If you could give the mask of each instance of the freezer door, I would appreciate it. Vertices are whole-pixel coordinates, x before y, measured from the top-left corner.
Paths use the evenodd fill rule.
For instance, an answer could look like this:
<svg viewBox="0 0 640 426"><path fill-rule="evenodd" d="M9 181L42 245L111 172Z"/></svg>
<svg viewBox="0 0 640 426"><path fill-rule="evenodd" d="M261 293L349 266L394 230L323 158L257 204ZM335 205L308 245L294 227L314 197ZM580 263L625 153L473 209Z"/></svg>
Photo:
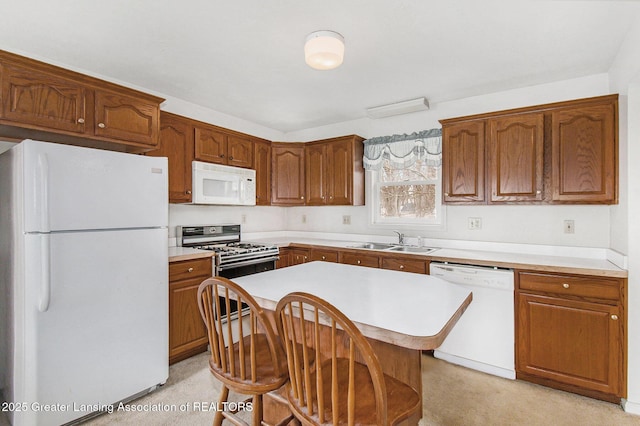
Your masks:
<svg viewBox="0 0 640 426"><path fill-rule="evenodd" d="M18 327L22 332L16 345L16 361L24 365L15 365L15 401L69 407L67 411L48 412L33 410L15 414L14 424L37 425L58 425L83 416L106 404L111 404L164 382L168 377L168 273L166 229L61 233L48 235L32 234L26 236L26 270L24 303L16 311L16 316L24 318L24 324ZM41 260L42 256L49 256L49 272ZM41 241L50 238L48 244ZM42 252L48 247L49 254Z"/></svg>
<svg viewBox="0 0 640 426"><path fill-rule="evenodd" d="M163 157L151 157L27 140L20 144L23 154L25 232L38 232L168 226L168 202L167 159Z"/></svg>

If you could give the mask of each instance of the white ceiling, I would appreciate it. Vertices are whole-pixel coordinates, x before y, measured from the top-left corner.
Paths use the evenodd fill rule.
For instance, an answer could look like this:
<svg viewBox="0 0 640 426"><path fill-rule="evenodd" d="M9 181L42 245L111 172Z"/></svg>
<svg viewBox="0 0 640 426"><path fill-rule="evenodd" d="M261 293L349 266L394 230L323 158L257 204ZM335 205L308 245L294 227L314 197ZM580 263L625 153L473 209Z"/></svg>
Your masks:
<svg viewBox="0 0 640 426"><path fill-rule="evenodd" d="M1 0L0 48L139 86L285 132L362 118L369 107L426 96L431 104L496 91L607 72L630 26L639 23L640 1L451 0L181 0ZM346 46L344 65L332 71L315 71L304 64L303 49L306 35L325 28L343 34Z"/></svg>

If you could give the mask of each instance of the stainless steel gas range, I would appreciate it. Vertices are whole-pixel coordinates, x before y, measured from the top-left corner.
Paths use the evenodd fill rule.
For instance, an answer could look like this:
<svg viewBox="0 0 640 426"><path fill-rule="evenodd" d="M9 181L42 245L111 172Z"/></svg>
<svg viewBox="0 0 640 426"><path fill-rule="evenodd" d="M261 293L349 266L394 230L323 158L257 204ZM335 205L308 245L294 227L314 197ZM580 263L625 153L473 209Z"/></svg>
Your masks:
<svg viewBox="0 0 640 426"><path fill-rule="evenodd" d="M177 242L178 246L188 247L205 250L211 250L215 252L214 261L214 274L228 278L232 278L275 269L275 263L279 255L279 250L277 246L273 245L250 243L241 242L241 225L227 225L183 226L177 226Z"/></svg>
<svg viewBox="0 0 640 426"><path fill-rule="evenodd" d="M177 245L185 247L214 251L213 274L231 279L242 276L273 270L279 255L279 248L275 245L249 243L241 242L241 226L236 224L227 224L225 225L181 226L177 226ZM236 317L237 307L232 306L231 318Z"/></svg>

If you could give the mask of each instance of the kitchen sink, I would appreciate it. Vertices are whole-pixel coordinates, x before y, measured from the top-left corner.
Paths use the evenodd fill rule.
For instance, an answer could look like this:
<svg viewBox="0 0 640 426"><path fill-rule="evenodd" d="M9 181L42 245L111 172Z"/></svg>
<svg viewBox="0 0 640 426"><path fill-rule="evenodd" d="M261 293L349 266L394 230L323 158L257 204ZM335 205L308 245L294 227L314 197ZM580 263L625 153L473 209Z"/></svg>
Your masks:
<svg viewBox="0 0 640 426"><path fill-rule="evenodd" d="M349 248L354 248L375 249L380 250L389 249L389 248L394 246L393 244L383 243L366 242L364 243L358 243L346 246Z"/></svg>
<svg viewBox="0 0 640 426"><path fill-rule="evenodd" d="M437 248L431 247L406 246L397 246L389 248L389 251L407 252L418 253L428 253L437 250Z"/></svg>

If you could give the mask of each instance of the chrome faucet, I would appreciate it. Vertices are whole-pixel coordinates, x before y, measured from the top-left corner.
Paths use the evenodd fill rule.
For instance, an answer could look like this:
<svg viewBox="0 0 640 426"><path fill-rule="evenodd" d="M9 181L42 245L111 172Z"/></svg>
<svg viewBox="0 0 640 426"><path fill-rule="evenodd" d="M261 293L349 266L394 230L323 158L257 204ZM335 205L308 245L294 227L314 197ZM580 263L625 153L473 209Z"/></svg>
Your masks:
<svg viewBox="0 0 640 426"><path fill-rule="evenodd" d="M394 230L395 233L398 234L398 244L403 245L404 245L404 239L405 235L403 233Z"/></svg>

